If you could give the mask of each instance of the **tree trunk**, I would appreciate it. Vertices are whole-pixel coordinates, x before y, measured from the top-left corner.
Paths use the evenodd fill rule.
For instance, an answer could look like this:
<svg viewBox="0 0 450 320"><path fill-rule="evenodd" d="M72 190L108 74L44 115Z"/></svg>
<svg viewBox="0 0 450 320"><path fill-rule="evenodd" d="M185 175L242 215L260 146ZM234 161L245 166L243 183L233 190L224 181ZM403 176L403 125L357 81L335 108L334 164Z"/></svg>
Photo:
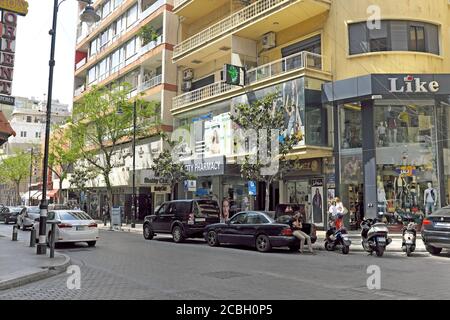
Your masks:
<svg viewBox="0 0 450 320"><path fill-rule="evenodd" d="M59 193L58 199L59 204L63 204L64 199L62 187L63 183L63 181L60 177L59 182L59 188L58 195Z"/></svg>
<svg viewBox="0 0 450 320"><path fill-rule="evenodd" d="M16 204L19 205L21 204L20 191L20 181L18 182L16 182Z"/></svg>
<svg viewBox="0 0 450 320"><path fill-rule="evenodd" d="M265 211L267 212L269 211L270 201L270 187L271 183L270 180L266 180L265 183Z"/></svg>
<svg viewBox="0 0 450 320"><path fill-rule="evenodd" d="M112 216L113 198L112 187L109 178L109 174L104 174L105 181L107 189L108 207L109 212L108 212L107 216L109 216L110 222L110 230L112 230Z"/></svg>

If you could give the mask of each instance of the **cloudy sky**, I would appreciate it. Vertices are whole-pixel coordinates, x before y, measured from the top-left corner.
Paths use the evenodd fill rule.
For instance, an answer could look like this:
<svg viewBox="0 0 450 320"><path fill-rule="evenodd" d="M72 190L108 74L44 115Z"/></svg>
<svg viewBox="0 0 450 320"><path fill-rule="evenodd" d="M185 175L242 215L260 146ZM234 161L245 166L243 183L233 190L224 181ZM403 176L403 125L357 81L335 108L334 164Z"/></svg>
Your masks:
<svg viewBox="0 0 450 320"><path fill-rule="evenodd" d="M16 96L44 98L47 94L48 84L50 48L51 38L48 32L52 26L53 0L28 0L29 6L29 14L25 17L19 17L16 35L16 46L15 63L12 95ZM73 92L74 52L76 32L76 24L78 9L76 0L67 0L59 6L56 49L54 76L53 98L67 104L72 105Z"/></svg>

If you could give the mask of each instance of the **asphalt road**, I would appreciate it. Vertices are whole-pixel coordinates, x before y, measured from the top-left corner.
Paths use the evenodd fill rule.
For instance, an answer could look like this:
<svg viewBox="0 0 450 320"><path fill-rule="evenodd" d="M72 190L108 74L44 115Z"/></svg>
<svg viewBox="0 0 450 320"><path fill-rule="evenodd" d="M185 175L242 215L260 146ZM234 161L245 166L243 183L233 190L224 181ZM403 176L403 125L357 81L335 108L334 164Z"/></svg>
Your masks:
<svg viewBox="0 0 450 320"><path fill-rule="evenodd" d="M250 248L228 247L211 248L201 240L192 240L177 245L167 236L148 241L138 234L109 231L100 231L100 240L95 248L88 248L85 244L65 245L57 250L70 256L73 264L80 267L81 274L80 289L69 289L67 285L70 274L66 273L21 287L0 292L0 299L181 299L185 300L210 299L358 299L450 299L450 253L435 258L427 253L417 253L408 258L402 253L388 252L381 258L357 251L345 256L338 252L319 251L316 255L294 253L283 249L264 254ZM381 290L367 288L368 266L379 266ZM29 231L19 231L19 240L29 241ZM0 233L9 234L13 227L0 224Z"/></svg>

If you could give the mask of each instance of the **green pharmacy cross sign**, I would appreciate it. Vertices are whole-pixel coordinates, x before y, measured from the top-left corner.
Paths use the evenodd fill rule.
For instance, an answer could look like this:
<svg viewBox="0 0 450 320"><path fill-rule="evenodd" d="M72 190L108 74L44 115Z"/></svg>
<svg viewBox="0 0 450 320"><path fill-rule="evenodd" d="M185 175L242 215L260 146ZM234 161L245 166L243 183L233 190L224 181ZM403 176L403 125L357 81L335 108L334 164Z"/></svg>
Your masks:
<svg viewBox="0 0 450 320"><path fill-rule="evenodd" d="M229 64L225 64L224 67L224 79L226 84L234 85L239 86L244 86L245 84L245 69L242 67Z"/></svg>

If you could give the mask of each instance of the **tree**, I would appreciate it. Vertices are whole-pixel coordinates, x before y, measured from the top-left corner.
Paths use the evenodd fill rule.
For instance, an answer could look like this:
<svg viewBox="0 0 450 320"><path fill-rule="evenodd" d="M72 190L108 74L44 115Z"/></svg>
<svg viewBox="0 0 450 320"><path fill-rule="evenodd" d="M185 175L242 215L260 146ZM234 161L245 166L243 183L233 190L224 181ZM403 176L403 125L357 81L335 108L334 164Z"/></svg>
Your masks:
<svg viewBox="0 0 450 320"><path fill-rule="evenodd" d="M69 120L67 125L59 127L53 130L52 137L49 144L49 158L48 163L50 170L59 178L59 188L58 201L61 205L64 201L64 197L62 191L63 182L67 177L70 170L80 157L80 149L79 151L80 144L72 143L72 139L73 137L71 129L71 120Z"/></svg>
<svg viewBox="0 0 450 320"><path fill-rule="evenodd" d="M177 144L176 141L171 141L165 133L161 134L163 140L168 147L163 150L155 160L154 158L153 164L151 168L154 172L156 177L160 178L163 181L169 181L171 188L171 199L173 200L175 196L175 188L177 184L192 178L187 171L183 163L179 161L173 157L173 151Z"/></svg>
<svg viewBox="0 0 450 320"><path fill-rule="evenodd" d="M250 146L243 157L239 160L241 167L241 175L247 180L265 182L265 210L269 211L270 200L269 193L271 183L275 181L279 178L281 173L288 169L289 167L286 157L292 150L303 138L301 133L292 134L288 132L284 119L285 111L284 106L279 106L279 93L270 93L262 98L254 101L249 104L240 104L235 107L230 117L232 121L245 132L236 134L247 138Z"/></svg>
<svg viewBox="0 0 450 320"><path fill-rule="evenodd" d="M30 160L30 155L24 152L21 152L13 156L5 158L1 161L0 166L0 176L5 182L14 184L16 192L16 204L21 204L20 191L20 183L26 179L29 176L31 159Z"/></svg>
<svg viewBox="0 0 450 320"><path fill-rule="evenodd" d="M70 182L70 189L76 191L80 200L80 208L84 208L84 201L82 201L82 194L86 194L89 190L88 186L88 182L96 178L99 174L99 170L92 170L93 168L88 169L79 164L75 166L73 171L71 174L69 182Z"/></svg>
<svg viewBox="0 0 450 320"><path fill-rule="evenodd" d="M155 31L153 27L149 25L142 26L138 33L138 36L141 37L142 41L142 45L144 46L149 43L153 41L156 41L159 36L157 32Z"/></svg>
<svg viewBox="0 0 450 320"><path fill-rule="evenodd" d="M118 154L124 144L129 142L133 133L133 105L136 101L136 116L138 120L138 124L136 132L137 138L154 134L158 131L157 125L158 121L159 103L141 100L137 96L134 101L129 100L130 85L123 83L110 88L94 86L91 91L86 94L81 101L74 106L72 130L73 134L73 143L76 143L82 160L86 163L86 170L99 172L103 179L106 186L109 208L113 208L112 187L110 176L114 168L123 166L123 162L118 160Z"/></svg>

